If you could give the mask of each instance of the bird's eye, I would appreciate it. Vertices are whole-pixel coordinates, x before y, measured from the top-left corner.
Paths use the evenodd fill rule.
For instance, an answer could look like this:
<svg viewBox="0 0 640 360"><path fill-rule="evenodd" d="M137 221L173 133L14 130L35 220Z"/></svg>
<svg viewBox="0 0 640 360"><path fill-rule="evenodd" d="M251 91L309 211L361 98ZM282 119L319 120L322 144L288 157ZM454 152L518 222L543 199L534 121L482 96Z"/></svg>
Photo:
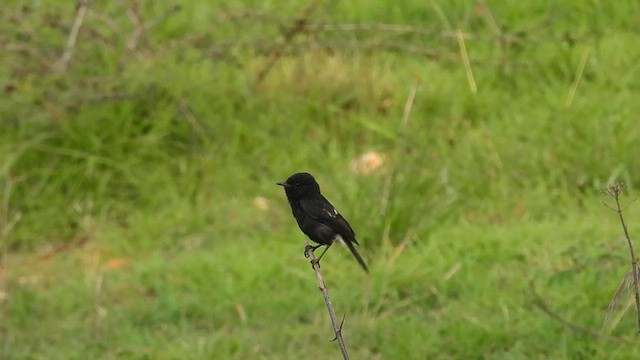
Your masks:
<svg viewBox="0 0 640 360"><path fill-rule="evenodd" d="M298 182L294 185L297 187L301 186L300 185L300 183Z"/></svg>

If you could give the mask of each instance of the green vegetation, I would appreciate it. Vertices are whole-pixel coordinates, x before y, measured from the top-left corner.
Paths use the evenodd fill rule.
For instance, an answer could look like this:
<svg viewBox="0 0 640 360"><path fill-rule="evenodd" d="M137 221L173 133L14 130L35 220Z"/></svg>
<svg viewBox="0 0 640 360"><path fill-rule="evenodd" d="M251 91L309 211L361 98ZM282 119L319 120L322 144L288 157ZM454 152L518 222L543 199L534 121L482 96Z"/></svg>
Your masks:
<svg viewBox="0 0 640 360"><path fill-rule="evenodd" d="M344 335L353 359L625 359L640 358L633 303L624 299L610 324L603 329L604 312L620 280L629 269L629 256L616 215L602 206L602 189L611 182L625 182L631 200L640 184L640 30L638 1L502 2L436 1L322 2L307 15L307 27L282 48L291 25L307 5L299 2L185 2L179 9L169 2L91 1L68 63L60 62L77 11L70 2L9 0L0 5L0 231L0 359L338 359L339 351L311 268L303 256L303 238L292 218L278 181L297 171L313 172L331 201L350 219L372 271L367 276L344 249L333 248L323 260L323 272L338 314L346 313ZM531 281L551 309L574 324L630 341L621 345L571 329L536 308L529 286ZM384 165L364 175L351 170L351 161L369 150L384 156ZM633 203L626 211L632 237L640 234L640 205ZM412 25L412 31L384 28L380 24ZM369 24L370 29L351 30L343 24Z"/></svg>

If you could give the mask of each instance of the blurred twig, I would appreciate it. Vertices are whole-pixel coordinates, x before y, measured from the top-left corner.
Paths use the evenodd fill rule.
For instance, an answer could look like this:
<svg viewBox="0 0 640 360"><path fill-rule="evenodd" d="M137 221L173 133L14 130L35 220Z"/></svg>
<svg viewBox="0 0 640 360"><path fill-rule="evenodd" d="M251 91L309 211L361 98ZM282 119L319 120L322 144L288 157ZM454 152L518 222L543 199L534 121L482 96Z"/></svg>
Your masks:
<svg viewBox="0 0 640 360"><path fill-rule="evenodd" d="M574 98L581 81L583 77L584 71L589 58L590 53L590 49L588 47L583 54L582 58L579 65L575 75L574 80L565 100L565 107L569 108L572 106ZM640 318L639 320L639 327L640 325Z"/></svg>
<svg viewBox="0 0 640 360"><path fill-rule="evenodd" d="M331 319L335 335L335 339L339 344L342 354L344 360L348 360L349 358L347 351L346 346L342 337L342 326L344 322L344 317L340 325L338 322L333 305L330 298L320 270L320 266L314 254L312 246L305 242L305 257L309 258L316 275L318 282L320 292L321 291L328 309L329 314Z"/></svg>
<svg viewBox="0 0 640 360"><path fill-rule="evenodd" d="M4 181L4 186L3 191L0 195L1 202L0 203L0 318L6 318L7 311L10 311L8 298L10 290L10 284L7 277L3 276L3 272L8 270L8 261L9 235L21 218L22 213L18 211L13 217L9 218L11 210L11 204L10 200L14 192L14 185L24 178L15 178L10 174L11 160L0 165L2 172L0 175L0 184ZM0 358L2 358L1 354L10 353L9 349L13 335L11 331L11 327L4 324L0 324L0 335L1 340Z"/></svg>
<svg viewBox="0 0 640 360"><path fill-rule="evenodd" d="M606 312L603 327L608 323L610 318L617 306L619 300L625 293L626 295L626 290L633 288L632 284L634 279L633 270L629 270L625 276L624 276L614 294L607 308Z"/></svg>
<svg viewBox="0 0 640 360"><path fill-rule="evenodd" d="M550 317L555 320L574 331L584 333L601 340L618 343L632 343L629 341L622 338L609 336L585 327L572 323L551 310L536 290L533 281L529 281L529 286L530 292L532 296L534 305Z"/></svg>
<svg viewBox="0 0 640 360"><path fill-rule="evenodd" d="M135 29L133 33L127 42L127 47L130 51L136 48L139 41L144 35L146 30L145 25L140 12L139 0L131 0L131 6L128 10L127 13L129 17L132 21Z"/></svg>
<svg viewBox="0 0 640 360"><path fill-rule="evenodd" d="M310 17L316 9L319 2L318 0L311 0L307 6L285 33L282 41L278 47L271 53L268 61L264 67L259 72L257 76L257 82L260 83L283 54L283 52L289 45L297 35L305 31L305 29Z"/></svg>
<svg viewBox="0 0 640 360"><path fill-rule="evenodd" d="M466 74L469 86L470 89L473 95L477 95L477 87L474 75L471 66L471 64L466 47L462 32L462 30L458 28L456 31L457 37L461 58L462 58Z"/></svg>
<svg viewBox="0 0 640 360"><path fill-rule="evenodd" d="M435 35L447 38L455 38L456 34L449 31L437 31L430 29L413 25L382 23L320 23L316 24L311 24L307 27L312 31L350 32L389 32L405 34L412 34L432 36ZM469 37L466 33L464 36Z"/></svg>
<svg viewBox="0 0 640 360"><path fill-rule="evenodd" d="M139 1L135 0L131 2L131 6L126 13L128 14L135 27L133 34L129 38L127 42L127 48L130 50L135 50L140 42L141 40L146 41L147 32L160 23L171 15L178 12L183 8L179 5L172 6L156 19L146 22L143 19L140 10Z"/></svg>
<svg viewBox="0 0 640 360"><path fill-rule="evenodd" d="M178 4L176 4L167 9L162 15L157 18L152 20L145 24L144 23L145 28L145 32L155 27L159 24L163 22L165 20L170 16L179 12L182 10L182 6Z"/></svg>
<svg viewBox="0 0 640 360"><path fill-rule="evenodd" d="M292 44L286 49L281 50L281 56L296 55L307 52L312 49L322 49L335 52L342 51L356 50L361 51L377 51L384 50L396 53L403 53L427 58L437 60L445 59L445 54L429 48L407 44L403 44L395 42L377 42L364 41L356 43L345 41L331 41L315 40L313 43L309 42L303 42ZM265 55L269 55L273 53L275 45L268 39L262 38L251 41L242 41L232 40L219 42L210 47L208 51L209 55L217 59L224 59L235 64L239 64L235 57L231 56L233 49L241 48L247 50L253 50L256 54Z"/></svg>
<svg viewBox="0 0 640 360"><path fill-rule="evenodd" d="M70 60L71 60L74 51L77 38L80 29L83 23L88 7L88 0L77 0L76 9L76 16L68 37L64 52L58 61L52 66L55 71L62 71L66 69Z"/></svg>

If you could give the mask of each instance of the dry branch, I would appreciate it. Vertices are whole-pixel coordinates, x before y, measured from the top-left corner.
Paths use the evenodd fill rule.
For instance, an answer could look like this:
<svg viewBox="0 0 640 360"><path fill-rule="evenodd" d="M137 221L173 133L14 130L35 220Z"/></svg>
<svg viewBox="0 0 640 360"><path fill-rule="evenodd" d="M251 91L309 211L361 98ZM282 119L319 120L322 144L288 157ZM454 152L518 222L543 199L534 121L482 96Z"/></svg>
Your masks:
<svg viewBox="0 0 640 360"><path fill-rule="evenodd" d="M270 54L269 62L259 71L257 78L258 83L261 83L271 69L282 56L284 51L298 34L304 32L310 17L316 9L319 2L318 0L311 0L301 14L293 23L289 29L284 33L283 40L279 46Z"/></svg>
<svg viewBox="0 0 640 360"><path fill-rule="evenodd" d="M314 247L305 242L305 257L309 258L316 275L318 282L319 290L321 291L328 309L329 314L331 319L335 335L335 339L339 344L342 354L344 360L348 360L349 358L345 344L341 332L344 319L339 324L338 322L333 305L330 298L320 270L320 266L313 252Z"/></svg>
<svg viewBox="0 0 640 360"><path fill-rule="evenodd" d="M623 184L615 184L610 186L606 189L606 193L614 199L616 207L614 208L606 204L603 204L607 207L617 213L624 233L625 238L628 244L632 267L631 271L633 278L633 287L635 298L638 329L640 334L640 287L638 269L638 259L635 254L633 243L630 237L625 219L624 220L623 209L620 204L620 195L624 187ZM618 290L611 302L616 302L616 295L619 295ZM621 284L625 283L624 278Z"/></svg>
<svg viewBox="0 0 640 360"><path fill-rule="evenodd" d="M434 36L434 35L446 38L454 38L457 36L454 32L448 31L437 31L422 27L402 24L384 23L347 23L343 24L339 23L320 23L318 24L310 24L308 28L312 31L339 32L387 32L403 34L412 34L428 36ZM468 38L470 38L468 34L463 35Z"/></svg>

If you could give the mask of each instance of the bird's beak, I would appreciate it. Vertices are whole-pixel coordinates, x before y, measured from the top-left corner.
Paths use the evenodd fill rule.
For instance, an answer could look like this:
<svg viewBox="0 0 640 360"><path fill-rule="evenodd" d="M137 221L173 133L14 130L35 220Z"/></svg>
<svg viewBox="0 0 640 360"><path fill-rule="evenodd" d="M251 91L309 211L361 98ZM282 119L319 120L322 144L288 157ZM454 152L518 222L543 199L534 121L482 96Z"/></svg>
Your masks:
<svg viewBox="0 0 640 360"><path fill-rule="evenodd" d="M278 185L285 187L285 188L291 186L285 182L287 181L279 181L281 182L277 182L277 186Z"/></svg>

